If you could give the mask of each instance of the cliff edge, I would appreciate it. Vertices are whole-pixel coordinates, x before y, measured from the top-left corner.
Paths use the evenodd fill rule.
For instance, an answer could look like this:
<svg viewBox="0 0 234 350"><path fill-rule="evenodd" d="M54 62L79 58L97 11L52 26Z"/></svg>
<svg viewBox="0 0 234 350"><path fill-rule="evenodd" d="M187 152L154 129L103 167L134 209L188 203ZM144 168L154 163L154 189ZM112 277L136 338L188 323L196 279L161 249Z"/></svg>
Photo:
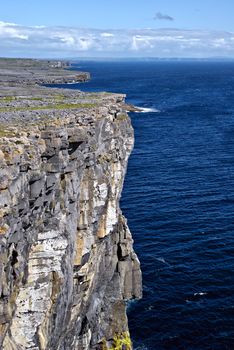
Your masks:
<svg viewBox="0 0 234 350"><path fill-rule="evenodd" d="M141 298L141 274L139 262L134 252L131 234L119 207L119 202L128 160L134 141L133 130L128 116L124 110L124 95L107 93L91 94L72 90L52 89L36 86L34 82L20 85L16 82L8 82L4 81L0 93L0 266L0 348L4 350L58 350L131 349L126 312L126 301L133 298Z"/></svg>

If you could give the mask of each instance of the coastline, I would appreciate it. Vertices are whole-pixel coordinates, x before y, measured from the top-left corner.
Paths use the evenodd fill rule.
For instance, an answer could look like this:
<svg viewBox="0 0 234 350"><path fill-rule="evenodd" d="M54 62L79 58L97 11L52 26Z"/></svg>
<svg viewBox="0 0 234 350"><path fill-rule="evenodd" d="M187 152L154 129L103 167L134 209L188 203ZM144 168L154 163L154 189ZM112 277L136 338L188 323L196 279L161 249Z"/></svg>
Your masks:
<svg viewBox="0 0 234 350"><path fill-rule="evenodd" d="M133 249L133 241L125 219L119 207L119 203L129 156L132 150L134 141L133 129L125 108L125 94L88 93L65 89L52 89L37 85L49 81L68 81L75 76L61 67L62 63L49 63L49 67L45 67L45 60L39 69L37 61L23 61L27 67L19 68L21 74L16 77L13 72L8 82L6 77L9 71L8 66L3 75L0 91L0 160L1 164L0 177L0 229L1 253L1 285L2 295L0 299L1 315L0 344L2 349L32 346L36 349L114 349L116 344L121 344L131 350L125 301L141 297L141 273L138 259ZM32 62L36 64L36 74L34 67L29 68ZM84 75L76 73L75 77ZM42 76L45 69L46 77Z"/></svg>

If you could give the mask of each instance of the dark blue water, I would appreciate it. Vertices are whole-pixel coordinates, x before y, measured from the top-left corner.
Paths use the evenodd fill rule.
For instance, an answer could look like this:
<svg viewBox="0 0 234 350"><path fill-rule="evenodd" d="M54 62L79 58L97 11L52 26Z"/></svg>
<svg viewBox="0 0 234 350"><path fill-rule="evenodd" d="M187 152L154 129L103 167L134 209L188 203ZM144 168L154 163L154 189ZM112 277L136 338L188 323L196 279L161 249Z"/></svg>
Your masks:
<svg viewBox="0 0 234 350"><path fill-rule="evenodd" d="M89 83L73 87L91 91L110 91L127 93L127 101L144 107L157 109L161 112L130 114L135 131L135 148L130 159L121 205L135 239L135 249L140 259L143 273L144 297L141 301L131 303L129 309L129 323L135 349L167 350L199 350L212 349L217 350L234 349L234 148L234 63L196 62L132 62L119 63L87 62L81 64L81 68L91 72L93 78Z"/></svg>

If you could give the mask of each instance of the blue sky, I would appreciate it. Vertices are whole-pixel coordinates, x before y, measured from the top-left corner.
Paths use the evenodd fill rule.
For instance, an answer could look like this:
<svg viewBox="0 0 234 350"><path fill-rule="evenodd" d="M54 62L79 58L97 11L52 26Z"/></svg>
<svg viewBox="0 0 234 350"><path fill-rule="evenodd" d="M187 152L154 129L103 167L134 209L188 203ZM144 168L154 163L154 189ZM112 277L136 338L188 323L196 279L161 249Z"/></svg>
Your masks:
<svg viewBox="0 0 234 350"><path fill-rule="evenodd" d="M143 56L156 57L208 57L217 56L234 57L234 0L113 0L88 0L84 1L76 0L8 0L1 4L0 21L0 54L4 56L68 57L91 56L128 56L138 57Z"/></svg>

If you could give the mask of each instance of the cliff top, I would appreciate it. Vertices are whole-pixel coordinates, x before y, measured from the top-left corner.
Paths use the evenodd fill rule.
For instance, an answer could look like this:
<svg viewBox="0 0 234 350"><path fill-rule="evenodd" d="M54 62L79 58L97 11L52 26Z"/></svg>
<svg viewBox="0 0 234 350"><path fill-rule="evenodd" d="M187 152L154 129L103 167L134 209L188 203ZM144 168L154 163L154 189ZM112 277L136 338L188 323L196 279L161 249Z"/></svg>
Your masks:
<svg viewBox="0 0 234 350"><path fill-rule="evenodd" d="M15 137L20 130L26 131L33 126L37 129L42 129L49 124L56 125L63 119L75 113L84 111L88 109L90 113L95 112L95 114L101 113L101 109L117 103L124 103L124 99L125 95L108 93L85 93L78 90L72 90L56 88L50 88L40 85L43 84L82 82L87 81L90 77L89 73L69 70L69 63L62 61L34 60L30 59L8 59L0 58L0 138L6 138Z"/></svg>

